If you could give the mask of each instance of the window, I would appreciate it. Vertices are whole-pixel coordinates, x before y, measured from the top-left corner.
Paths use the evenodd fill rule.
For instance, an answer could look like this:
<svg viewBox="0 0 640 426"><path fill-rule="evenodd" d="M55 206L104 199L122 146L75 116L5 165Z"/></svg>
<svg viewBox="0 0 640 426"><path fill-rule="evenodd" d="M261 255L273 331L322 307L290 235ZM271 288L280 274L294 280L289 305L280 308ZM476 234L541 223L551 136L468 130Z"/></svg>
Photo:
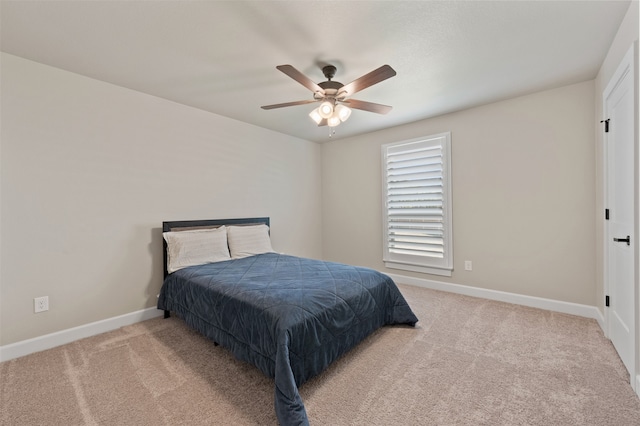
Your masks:
<svg viewBox="0 0 640 426"><path fill-rule="evenodd" d="M451 136L449 132L417 139L382 145L383 187L383 258L386 267L447 276L451 276L453 265L451 205L451 163L450 154Z"/></svg>

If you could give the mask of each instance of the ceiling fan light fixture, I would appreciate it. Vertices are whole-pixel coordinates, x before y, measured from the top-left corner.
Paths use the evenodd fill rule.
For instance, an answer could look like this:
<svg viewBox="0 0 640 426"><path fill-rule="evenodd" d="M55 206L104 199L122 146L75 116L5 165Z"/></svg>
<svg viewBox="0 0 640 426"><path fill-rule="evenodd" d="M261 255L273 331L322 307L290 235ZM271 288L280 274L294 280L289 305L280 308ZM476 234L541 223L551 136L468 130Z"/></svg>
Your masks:
<svg viewBox="0 0 640 426"><path fill-rule="evenodd" d="M321 117L325 119L329 119L332 115L334 110L334 106L332 102L328 101L323 101L320 105L318 109L318 112Z"/></svg>
<svg viewBox="0 0 640 426"><path fill-rule="evenodd" d="M351 113L351 109L344 105L340 104L335 107L335 114L337 115L341 122L345 121L350 117Z"/></svg>
<svg viewBox="0 0 640 426"><path fill-rule="evenodd" d="M320 114L319 112L319 108L316 108L309 113L309 116L318 126L323 119Z"/></svg>

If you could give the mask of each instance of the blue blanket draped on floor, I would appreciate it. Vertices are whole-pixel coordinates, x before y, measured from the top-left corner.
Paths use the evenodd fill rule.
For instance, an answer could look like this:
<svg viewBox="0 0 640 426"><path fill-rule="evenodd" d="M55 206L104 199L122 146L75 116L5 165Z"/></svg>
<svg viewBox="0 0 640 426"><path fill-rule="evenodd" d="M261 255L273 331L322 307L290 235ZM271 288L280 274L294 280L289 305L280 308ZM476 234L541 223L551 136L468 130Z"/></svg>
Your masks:
<svg viewBox="0 0 640 426"><path fill-rule="evenodd" d="M380 327L389 324L407 324L413 326L418 320L393 281L387 276L371 269L272 253L268 253L245 258L185 268L170 274L164 281L157 308L174 312L189 325L210 339L229 349L237 358L252 363L267 375L275 379L275 409L280 425L308 425L306 412L298 391L300 385L321 372L331 363Z"/></svg>

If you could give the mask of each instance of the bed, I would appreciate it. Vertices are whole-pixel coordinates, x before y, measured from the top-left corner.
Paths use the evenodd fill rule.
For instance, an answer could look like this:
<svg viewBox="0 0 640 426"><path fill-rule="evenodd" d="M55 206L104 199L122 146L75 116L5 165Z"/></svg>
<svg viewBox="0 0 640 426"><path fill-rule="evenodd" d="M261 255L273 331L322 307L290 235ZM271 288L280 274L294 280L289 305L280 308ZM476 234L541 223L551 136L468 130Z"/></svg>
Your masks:
<svg viewBox="0 0 640 426"><path fill-rule="evenodd" d="M418 320L393 281L387 276L371 269L280 254L273 251L270 241L269 218L163 222L165 278L158 300L158 308L165 311L165 317L173 313L203 335L232 352L237 358L251 363L275 381L275 410L280 425L309 425L305 408L298 391L299 386L324 370L334 361L380 327L392 324L415 325Z"/></svg>

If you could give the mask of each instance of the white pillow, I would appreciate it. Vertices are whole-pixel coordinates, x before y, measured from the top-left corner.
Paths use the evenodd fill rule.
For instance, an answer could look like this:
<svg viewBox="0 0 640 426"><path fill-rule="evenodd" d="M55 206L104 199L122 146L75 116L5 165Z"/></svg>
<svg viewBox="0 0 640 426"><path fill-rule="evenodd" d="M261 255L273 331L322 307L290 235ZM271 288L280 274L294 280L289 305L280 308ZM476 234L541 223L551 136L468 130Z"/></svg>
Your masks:
<svg viewBox="0 0 640 426"><path fill-rule="evenodd" d="M232 259L237 259L259 254L272 252L274 251L271 245L269 234L269 227L264 224L259 225L241 226L228 226L227 229L228 242Z"/></svg>
<svg viewBox="0 0 640 426"><path fill-rule="evenodd" d="M230 256L227 244L227 234L225 226L218 227L220 228L198 230L171 232L164 232L163 236L167 244L167 271L171 273L186 267L227 260L229 260Z"/></svg>

